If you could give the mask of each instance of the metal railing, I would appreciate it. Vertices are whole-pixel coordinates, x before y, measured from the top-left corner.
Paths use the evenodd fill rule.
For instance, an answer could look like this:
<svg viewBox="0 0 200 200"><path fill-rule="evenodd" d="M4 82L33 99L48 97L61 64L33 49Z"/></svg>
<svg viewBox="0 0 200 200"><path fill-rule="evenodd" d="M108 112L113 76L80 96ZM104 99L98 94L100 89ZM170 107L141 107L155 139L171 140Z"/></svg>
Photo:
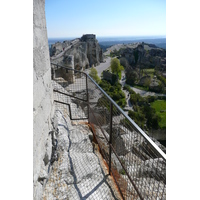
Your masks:
<svg viewBox="0 0 200 200"><path fill-rule="evenodd" d="M83 72L64 67L63 66L52 63L52 78L54 81L54 93L55 102L65 104L69 106L70 117L72 120L87 119L93 128L93 133L98 144L101 152L108 165L109 170L109 174L113 176L123 199L166 199L166 155L149 137L108 95L90 76ZM58 99L62 95L66 97L65 101ZM77 105L74 108L73 105Z"/></svg>

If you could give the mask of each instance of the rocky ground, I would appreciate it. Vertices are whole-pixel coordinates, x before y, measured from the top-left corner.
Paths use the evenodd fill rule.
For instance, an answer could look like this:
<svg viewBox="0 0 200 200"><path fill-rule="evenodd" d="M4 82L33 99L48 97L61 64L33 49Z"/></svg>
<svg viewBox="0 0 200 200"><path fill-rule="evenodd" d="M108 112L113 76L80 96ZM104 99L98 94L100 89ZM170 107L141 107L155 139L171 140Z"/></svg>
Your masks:
<svg viewBox="0 0 200 200"><path fill-rule="evenodd" d="M121 199L112 177L108 175L108 170L102 157L98 150L98 145L94 142L92 133L89 128L87 121L71 121L69 117L69 111L68 107L56 103L54 123L55 130L52 135L53 139L53 152L51 160L51 166L49 166L49 177L43 182L44 188L43 199ZM166 161L155 154L153 149L144 139L139 132L129 130L122 125L120 121L125 118L122 115L113 117L113 127L114 133L113 144L120 159L126 167L127 170L141 194L147 199L165 199L166 191L165 181L166 173ZM138 195L134 192L134 188L116 156L112 152L112 157L113 169L117 172L118 182L125 192L126 199L138 199ZM76 117L81 117L85 114L79 104L69 97L63 99L62 95L59 100L67 102L72 107L72 113L77 113ZM96 126L96 132L97 140L103 149L107 158L108 156L108 145L100 129ZM79 88L80 82L82 78L78 78L74 84L71 84L65 88L66 92ZM102 127L107 138L109 138L109 122ZM63 89L62 85L57 84L53 81L54 88L58 89ZM99 91L95 90L93 95L96 96ZM164 147L155 141L161 149ZM85 90L82 84L81 90ZM54 99L58 98L54 95ZM94 103L97 102L97 98Z"/></svg>
<svg viewBox="0 0 200 200"><path fill-rule="evenodd" d="M110 176L108 176L108 171L105 165L96 145L93 141L93 135L88 126L86 122L74 121L70 121L69 115L68 108L59 104L56 104L56 107L54 119L54 125L55 129L54 138L55 145L54 146L55 149L52 161L52 165L50 167L50 174L47 180L44 184L44 188L43 199L49 200L60 199L72 199L70 200L79 199L100 199L98 200L107 199L122 199L118 193L114 183ZM78 105L74 105L75 108Z"/></svg>

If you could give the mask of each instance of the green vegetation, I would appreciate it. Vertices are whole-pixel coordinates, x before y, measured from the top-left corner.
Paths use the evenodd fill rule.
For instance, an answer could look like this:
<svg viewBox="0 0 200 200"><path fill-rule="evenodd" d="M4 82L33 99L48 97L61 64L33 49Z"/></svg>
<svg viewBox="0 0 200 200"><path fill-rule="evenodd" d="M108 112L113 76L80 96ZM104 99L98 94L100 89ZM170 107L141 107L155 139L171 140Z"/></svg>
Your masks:
<svg viewBox="0 0 200 200"><path fill-rule="evenodd" d="M137 63L139 55L138 56L138 51L134 51L133 56L134 54L135 60L136 64Z"/></svg>
<svg viewBox="0 0 200 200"><path fill-rule="evenodd" d="M140 89L140 90L149 91L149 88L144 86L134 85L134 87Z"/></svg>
<svg viewBox="0 0 200 200"><path fill-rule="evenodd" d="M142 109L144 114L145 114L146 120L147 118L146 124L148 128L158 129L159 127L160 117L156 114L155 109L148 105L144 105Z"/></svg>
<svg viewBox="0 0 200 200"><path fill-rule="evenodd" d="M156 113L161 119L159 122L159 127L162 128L166 128L166 100L157 100L151 103L151 107L155 109Z"/></svg>
<svg viewBox="0 0 200 200"><path fill-rule="evenodd" d="M142 129L162 129L166 128L166 97L155 97L153 96L143 97L133 91L129 85L125 85L123 89L128 90L130 97L130 101L133 106L133 110L129 110L128 114L130 118L134 120ZM119 82L110 82L105 80L101 80L98 76L95 68L91 68L90 72L90 76L94 79L107 94L123 109L126 105L126 97L123 91ZM122 67L118 59L114 58L111 62L110 70L112 71L113 75L115 74L119 76L119 72L121 74ZM97 105L101 107L105 107L108 110L110 110L110 104L107 98L104 96L99 99ZM128 81L128 84L133 83L137 80L137 74L133 71L128 72L130 73L126 73L126 77ZM142 73L147 74L151 76L156 73L154 69L143 69ZM132 130L133 128L127 119L120 120L128 129ZM133 85L139 89L148 90L148 85L143 87ZM161 85L164 85L164 79L166 81L160 74L155 74L160 77L159 80L163 79ZM113 114L116 115L118 114L116 107L114 105L113 110Z"/></svg>
<svg viewBox="0 0 200 200"><path fill-rule="evenodd" d="M109 81L103 80L99 83L99 85L113 100L122 108L124 108L126 105L126 98L124 93L121 89L121 84L119 83L118 82L113 84L108 82Z"/></svg>
<svg viewBox="0 0 200 200"><path fill-rule="evenodd" d="M154 69L150 68L145 69L141 69L140 72L136 72L138 71L131 69L127 69L126 67L126 84L130 85L142 90L147 91L153 91L159 93L166 93L165 86L166 88L166 78L165 78L161 75ZM158 87L157 85L154 89L153 86L151 89L150 86L151 82L154 77L155 75L157 78L156 82L158 83ZM143 83L139 85L139 75L140 73L140 77L149 76L149 78L146 77L146 78Z"/></svg>
<svg viewBox="0 0 200 200"><path fill-rule="evenodd" d="M113 58L111 61L111 67L110 65L111 69L111 72L114 74L118 75L119 79L120 81L121 79L121 71L125 69L122 67L124 66L120 65L120 61L116 58Z"/></svg>
<svg viewBox="0 0 200 200"><path fill-rule="evenodd" d="M129 109L128 116L134 120L136 124L137 123L141 128L144 128L145 118L145 116L139 108L137 111L138 112L135 112L130 110Z"/></svg>
<svg viewBox="0 0 200 200"><path fill-rule="evenodd" d="M126 70L126 84L133 86L134 86L136 81L137 81L137 73L134 71L130 70Z"/></svg>
<svg viewBox="0 0 200 200"><path fill-rule="evenodd" d="M117 51L116 48L114 51L110 52L110 57L120 57L120 50Z"/></svg>
<svg viewBox="0 0 200 200"><path fill-rule="evenodd" d="M143 72L150 74L152 74L153 73L154 75L155 69L149 68L145 69L143 69Z"/></svg>
<svg viewBox="0 0 200 200"><path fill-rule="evenodd" d="M144 83L144 87L146 87L149 91L149 87L151 83L151 78L146 78L145 82Z"/></svg>
<svg viewBox="0 0 200 200"><path fill-rule="evenodd" d="M154 77L155 73L155 69L149 68L145 69L142 70L142 74L143 76L148 75L152 78Z"/></svg>
<svg viewBox="0 0 200 200"><path fill-rule="evenodd" d="M157 77L162 83L165 87L166 85L166 78L161 75L159 75L159 74L156 70L155 73Z"/></svg>
<svg viewBox="0 0 200 200"><path fill-rule="evenodd" d="M93 66L90 70L89 74L98 84L101 80L98 75L97 71Z"/></svg>
<svg viewBox="0 0 200 200"><path fill-rule="evenodd" d="M126 175L126 173L124 169L120 169L119 172L120 174L125 175Z"/></svg>
<svg viewBox="0 0 200 200"><path fill-rule="evenodd" d="M133 119L141 128L145 128L145 123L148 129L154 129L165 128L166 126L166 111L165 113L166 107L166 101L164 100L157 100L157 97L152 96L144 97L144 98L134 92L130 87L130 86L125 85L123 89L129 91L130 97L130 101L133 106L133 111L130 110L128 113L129 117ZM122 122L126 124L124 125L128 125L128 122L125 120Z"/></svg>

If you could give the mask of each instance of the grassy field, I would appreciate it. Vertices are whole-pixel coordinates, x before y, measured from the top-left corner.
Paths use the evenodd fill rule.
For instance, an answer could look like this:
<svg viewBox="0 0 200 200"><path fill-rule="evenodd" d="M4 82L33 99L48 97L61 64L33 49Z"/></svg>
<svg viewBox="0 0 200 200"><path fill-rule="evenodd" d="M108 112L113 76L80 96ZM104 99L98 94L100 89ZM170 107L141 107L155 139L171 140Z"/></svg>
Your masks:
<svg viewBox="0 0 200 200"><path fill-rule="evenodd" d="M143 86L134 85L134 87L140 89L141 90L148 91L148 88Z"/></svg>
<svg viewBox="0 0 200 200"><path fill-rule="evenodd" d="M160 128L166 128L166 100L159 100L152 102L151 105L156 111L156 114L160 116L161 117L161 121L159 123Z"/></svg>
<svg viewBox="0 0 200 200"><path fill-rule="evenodd" d="M150 68L148 69L143 69L143 75L147 74L148 75L152 77L150 78L153 78L155 70L156 69L152 69Z"/></svg>

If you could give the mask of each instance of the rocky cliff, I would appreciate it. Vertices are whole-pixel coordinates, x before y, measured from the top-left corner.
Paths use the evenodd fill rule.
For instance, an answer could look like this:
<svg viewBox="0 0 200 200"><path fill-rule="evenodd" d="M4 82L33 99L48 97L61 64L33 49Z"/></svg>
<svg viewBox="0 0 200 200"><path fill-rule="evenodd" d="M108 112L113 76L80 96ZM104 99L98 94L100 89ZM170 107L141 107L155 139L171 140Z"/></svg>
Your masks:
<svg viewBox="0 0 200 200"><path fill-rule="evenodd" d="M123 58L127 60L129 65L133 68L141 67L142 68L154 68L156 67L165 71L166 69L166 50L158 47L152 44L147 44L142 42L138 43L122 44L113 45L112 47L108 48L106 53L104 54L107 55L112 54L110 55L116 56L120 58L120 60Z"/></svg>
<svg viewBox="0 0 200 200"><path fill-rule="evenodd" d="M154 45L147 44L143 43L139 43L136 45L131 47L130 45L127 47L119 49L121 57L125 57L128 61L131 67L137 67L139 66L143 68L156 68L154 67L162 68L164 71L166 68L166 50L164 49L158 48Z"/></svg>
<svg viewBox="0 0 200 200"><path fill-rule="evenodd" d="M152 44L148 44L141 42L143 43L137 43L125 44L127 45L121 44L115 45L107 49L107 56L109 53L113 56L117 56L120 60L120 63L125 67L126 71L127 84L133 85L133 83L142 86L149 87L149 89L155 92L165 92L165 87L167 86L163 82L166 77L166 50L158 47ZM145 70L146 69L150 69L152 72L152 76L150 77ZM155 69L156 73L153 73L154 69ZM164 80L160 80L163 76ZM159 78L156 78L158 74Z"/></svg>
<svg viewBox="0 0 200 200"><path fill-rule="evenodd" d="M96 36L92 34L86 34L81 37L74 40L68 41L64 41L63 43L57 42L58 43L52 45L50 51L51 61L54 63L58 63L64 65L66 65L66 59L69 55L73 55L74 57L74 68L78 70L80 70L88 68L93 66L99 65L100 62L103 62L103 52L97 40L96 41Z"/></svg>

